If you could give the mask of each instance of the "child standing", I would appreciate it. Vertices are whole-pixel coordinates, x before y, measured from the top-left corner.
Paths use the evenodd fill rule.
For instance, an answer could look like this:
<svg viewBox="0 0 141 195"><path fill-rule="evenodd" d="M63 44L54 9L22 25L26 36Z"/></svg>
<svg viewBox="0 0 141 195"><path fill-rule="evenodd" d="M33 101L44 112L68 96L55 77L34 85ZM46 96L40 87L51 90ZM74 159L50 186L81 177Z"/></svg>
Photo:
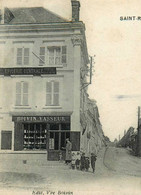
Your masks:
<svg viewBox="0 0 141 195"><path fill-rule="evenodd" d="M91 166L94 174L95 171L95 168L96 156L94 153L91 153Z"/></svg>
<svg viewBox="0 0 141 195"><path fill-rule="evenodd" d="M80 154L81 153L77 152L76 159L76 169L80 170L78 169L80 169Z"/></svg>
<svg viewBox="0 0 141 195"><path fill-rule="evenodd" d="M85 170L88 171L90 166L90 164L89 157L85 157Z"/></svg>
<svg viewBox="0 0 141 195"><path fill-rule="evenodd" d="M82 153L80 161L81 166L80 164L80 170L85 170L85 153Z"/></svg>
<svg viewBox="0 0 141 195"><path fill-rule="evenodd" d="M72 153L72 157L71 164L72 169L75 169L75 164L76 158L75 153Z"/></svg>

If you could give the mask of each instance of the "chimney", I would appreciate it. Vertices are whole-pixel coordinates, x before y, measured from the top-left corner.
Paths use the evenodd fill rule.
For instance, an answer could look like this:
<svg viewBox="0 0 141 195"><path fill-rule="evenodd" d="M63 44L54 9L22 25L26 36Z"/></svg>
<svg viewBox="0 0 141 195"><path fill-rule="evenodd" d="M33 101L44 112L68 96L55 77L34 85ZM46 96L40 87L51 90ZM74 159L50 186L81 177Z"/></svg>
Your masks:
<svg viewBox="0 0 141 195"><path fill-rule="evenodd" d="M79 20L79 14L80 6L80 2L75 0L71 0L72 8L72 21L74 22L78 22Z"/></svg>

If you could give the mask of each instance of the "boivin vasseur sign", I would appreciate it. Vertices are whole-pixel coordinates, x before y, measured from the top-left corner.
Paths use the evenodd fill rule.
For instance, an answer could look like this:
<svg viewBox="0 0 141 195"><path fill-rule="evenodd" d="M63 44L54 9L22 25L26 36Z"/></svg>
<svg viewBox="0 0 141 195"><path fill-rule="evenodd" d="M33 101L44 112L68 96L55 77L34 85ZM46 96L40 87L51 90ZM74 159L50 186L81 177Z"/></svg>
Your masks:
<svg viewBox="0 0 141 195"><path fill-rule="evenodd" d="M48 122L53 123L66 122L70 122L70 116L13 116L12 119L12 121L19 122Z"/></svg>
<svg viewBox="0 0 141 195"><path fill-rule="evenodd" d="M15 75L28 75L39 76L43 74L56 74L56 68L54 67L50 67L34 68L29 67L27 68L0 68L0 75L8 76Z"/></svg>

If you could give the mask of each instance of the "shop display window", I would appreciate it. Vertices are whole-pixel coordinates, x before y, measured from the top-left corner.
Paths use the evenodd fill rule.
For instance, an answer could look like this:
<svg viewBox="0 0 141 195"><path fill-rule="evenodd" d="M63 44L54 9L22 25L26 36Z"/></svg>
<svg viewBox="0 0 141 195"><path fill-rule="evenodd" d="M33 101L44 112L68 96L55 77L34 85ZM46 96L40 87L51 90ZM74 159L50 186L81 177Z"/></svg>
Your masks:
<svg viewBox="0 0 141 195"><path fill-rule="evenodd" d="M31 124L24 124L24 149L42 149L40 150L46 149L46 132L47 134L46 126L45 124L35 123Z"/></svg>
<svg viewBox="0 0 141 195"><path fill-rule="evenodd" d="M50 124L44 123L25 123L23 124L24 130L24 150L46 150L48 145L49 150L61 150L66 144L66 138L70 138L70 123L48 123ZM48 132L47 130L48 128Z"/></svg>

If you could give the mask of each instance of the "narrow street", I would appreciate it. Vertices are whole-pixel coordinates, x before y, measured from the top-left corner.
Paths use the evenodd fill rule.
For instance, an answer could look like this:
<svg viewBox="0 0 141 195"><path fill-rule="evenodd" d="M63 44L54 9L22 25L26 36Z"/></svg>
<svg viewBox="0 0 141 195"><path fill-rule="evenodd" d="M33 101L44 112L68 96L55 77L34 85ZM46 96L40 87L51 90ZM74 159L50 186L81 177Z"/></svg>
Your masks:
<svg viewBox="0 0 141 195"><path fill-rule="evenodd" d="M21 161L15 160L15 163L10 163L10 159L6 160L6 156L4 161L0 159L1 164L0 171L0 185L1 189L0 194L11 194L15 191L20 191L20 194L39 194L39 192L45 195L48 193L55 192L55 194L58 194L58 190L62 192L65 190L65 192L73 192L73 194L91 194L105 194L103 195L113 194L117 195L118 194L141 194L141 159L131 156L128 150L120 148L103 148L99 153L96 164L96 169L95 174L93 174L91 168L88 172L84 172L70 169L71 168L63 163L65 162L51 162L47 161L42 163L38 161L33 163L27 161L27 164L25 164ZM6 154L1 154L0 153L1 157Z"/></svg>

